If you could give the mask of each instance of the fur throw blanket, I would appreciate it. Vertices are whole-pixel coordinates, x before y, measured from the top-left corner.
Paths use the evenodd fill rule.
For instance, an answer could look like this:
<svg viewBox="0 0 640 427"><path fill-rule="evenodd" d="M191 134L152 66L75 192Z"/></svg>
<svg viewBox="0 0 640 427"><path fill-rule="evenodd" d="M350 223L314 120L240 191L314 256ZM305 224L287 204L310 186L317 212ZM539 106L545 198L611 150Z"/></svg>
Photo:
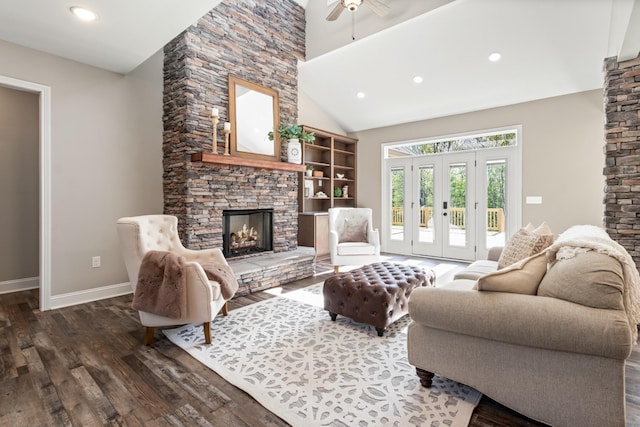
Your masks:
<svg viewBox="0 0 640 427"><path fill-rule="evenodd" d="M149 251L144 256L139 269L138 280L132 303L132 307L137 310L175 319L186 317L187 313L187 296L185 266L185 258L165 251Z"/></svg>
<svg viewBox="0 0 640 427"><path fill-rule="evenodd" d="M225 301L231 299L235 294L239 287L239 285L232 269L227 265L216 263L203 263L202 266L206 274L208 279L218 282L220 286L221 293Z"/></svg>
<svg viewBox="0 0 640 427"><path fill-rule="evenodd" d="M579 225L570 228L559 236L552 246L548 250L547 255L549 262L571 258L580 253L586 252L591 250L611 256L620 262L623 268L624 283L623 294L623 301L631 332L633 343L637 343L638 335L637 325L640 324L640 276L634 261L624 247L613 241L603 229L595 226L587 225Z"/></svg>
<svg viewBox="0 0 640 427"><path fill-rule="evenodd" d="M174 319L187 318L187 292L185 268L186 258L169 252L161 251L149 251L144 256L139 270L138 279L132 303L134 309ZM231 299L238 289L239 285L233 271L228 265L216 263L203 263L202 266L208 279L219 283L221 293L225 301Z"/></svg>

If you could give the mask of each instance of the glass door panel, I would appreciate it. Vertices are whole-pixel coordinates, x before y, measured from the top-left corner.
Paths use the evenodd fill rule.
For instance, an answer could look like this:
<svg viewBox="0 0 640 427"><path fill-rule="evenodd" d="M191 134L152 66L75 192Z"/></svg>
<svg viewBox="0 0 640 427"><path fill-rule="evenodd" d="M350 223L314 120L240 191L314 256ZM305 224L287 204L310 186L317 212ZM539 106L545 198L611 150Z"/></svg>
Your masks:
<svg viewBox="0 0 640 427"><path fill-rule="evenodd" d="M421 243L433 243L435 240L435 222L433 217L434 209L434 188L435 184L434 177L434 165L419 166L419 177L420 181L419 190L419 219L418 223L419 227L418 240Z"/></svg>
<svg viewBox="0 0 640 427"><path fill-rule="evenodd" d="M391 183L391 216L390 239L397 241L404 241L404 234L405 222L404 218L405 178L405 172L404 168L393 168L390 173Z"/></svg>
<svg viewBox="0 0 640 427"><path fill-rule="evenodd" d="M445 258L468 260L475 260L476 241L475 226L476 221L475 184L475 152L470 152L445 155L443 159L443 168L446 182L443 194L442 208L443 226L446 227L442 253Z"/></svg>
<svg viewBox="0 0 640 427"><path fill-rule="evenodd" d="M465 162L458 164L449 164L449 214L449 234L448 241L450 246L465 247L467 244L467 236L465 224L467 209L467 166Z"/></svg>
<svg viewBox="0 0 640 427"><path fill-rule="evenodd" d="M486 249L496 246L504 246L506 239L506 160L502 159L498 160L488 161L485 163L486 179L486 231Z"/></svg>

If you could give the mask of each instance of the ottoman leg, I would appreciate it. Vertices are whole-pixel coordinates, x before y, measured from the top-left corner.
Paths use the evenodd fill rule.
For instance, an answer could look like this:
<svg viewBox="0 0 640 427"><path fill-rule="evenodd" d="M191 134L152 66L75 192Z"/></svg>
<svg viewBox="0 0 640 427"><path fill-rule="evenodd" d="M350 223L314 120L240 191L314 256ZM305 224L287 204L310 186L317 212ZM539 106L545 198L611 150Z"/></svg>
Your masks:
<svg viewBox="0 0 640 427"><path fill-rule="evenodd" d="M384 333L385 329L386 328L376 328L377 333L379 337L382 337Z"/></svg>
<svg viewBox="0 0 640 427"><path fill-rule="evenodd" d="M336 321L337 315L337 313L335 313L329 312L331 320L334 321Z"/></svg>
<svg viewBox="0 0 640 427"><path fill-rule="evenodd" d="M434 373L418 368L416 368L416 372L420 380L421 385L426 388L430 388L432 384L432 380L434 376Z"/></svg>

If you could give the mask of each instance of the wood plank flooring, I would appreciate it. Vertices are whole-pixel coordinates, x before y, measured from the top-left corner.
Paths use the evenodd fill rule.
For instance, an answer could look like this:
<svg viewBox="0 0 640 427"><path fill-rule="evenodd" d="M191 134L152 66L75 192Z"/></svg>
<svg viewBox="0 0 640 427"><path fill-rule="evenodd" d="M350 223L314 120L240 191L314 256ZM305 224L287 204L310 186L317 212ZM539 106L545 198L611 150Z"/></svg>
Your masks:
<svg viewBox="0 0 640 427"><path fill-rule="evenodd" d="M44 312L38 311L38 290L33 290L0 295L0 426L288 426L285 422L265 409L247 394L231 385L170 342L158 330L154 344L147 347L142 345L144 330L140 325L137 313L130 308L131 296L125 296ZM474 427L497 426L541 426L485 397L476 408L470 425ZM636 348L627 366L627 418L629 426L640 426L640 349ZM231 310L274 296L267 292L260 292L230 301ZM283 286L282 293L323 281L330 273L323 274ZM434 261L411 258L411 263L433 267ZM319 270L330 271L331 265L320 263ZM405 256L394 260L409 260Z"/></svg>

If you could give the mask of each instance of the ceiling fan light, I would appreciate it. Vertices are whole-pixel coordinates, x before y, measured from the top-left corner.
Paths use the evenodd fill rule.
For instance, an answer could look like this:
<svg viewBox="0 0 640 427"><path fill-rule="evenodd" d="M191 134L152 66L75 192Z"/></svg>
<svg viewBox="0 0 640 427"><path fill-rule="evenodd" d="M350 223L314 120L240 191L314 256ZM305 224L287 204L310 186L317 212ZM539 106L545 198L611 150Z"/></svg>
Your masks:
<svg viewBox="0 0 640 427"><path fill-rule="evenodd" d="M355 12L361 4L362 2L362 0L345 0L344 3L345 7L351 12Z"/></svg>

